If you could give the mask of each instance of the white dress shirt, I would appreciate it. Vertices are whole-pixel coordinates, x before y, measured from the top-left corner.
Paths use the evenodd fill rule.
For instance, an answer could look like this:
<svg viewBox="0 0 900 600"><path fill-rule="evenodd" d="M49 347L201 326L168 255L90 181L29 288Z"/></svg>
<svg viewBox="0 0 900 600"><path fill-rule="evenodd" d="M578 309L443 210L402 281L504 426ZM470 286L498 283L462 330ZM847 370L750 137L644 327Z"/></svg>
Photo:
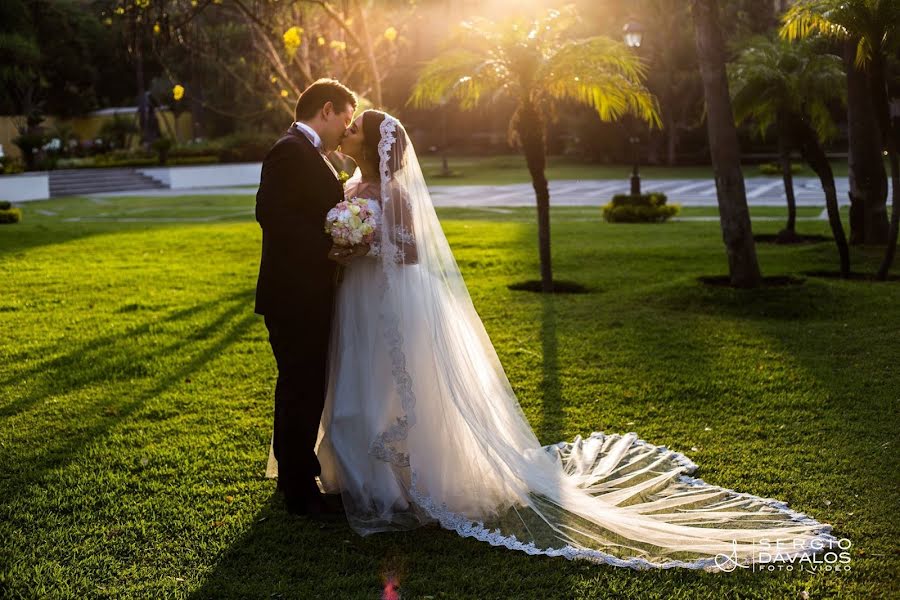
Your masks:
<svg viewBox="0 0 900 600"><path fill-rule="evenodd" d="M322 157L325 162L336 178L340 178L337 171L323 150L322 141L317 132L312 128L306 124L296 120L294 124L310 141Z"/></svg>
<svg viewBox="0 0 900 600"><path fill-rule="evenodd" d="M320 137L316 131L308 125L302 122L298 121L293 124L303 133L304 133L309 140L320 153L323 152L322 141Z"/></svg>

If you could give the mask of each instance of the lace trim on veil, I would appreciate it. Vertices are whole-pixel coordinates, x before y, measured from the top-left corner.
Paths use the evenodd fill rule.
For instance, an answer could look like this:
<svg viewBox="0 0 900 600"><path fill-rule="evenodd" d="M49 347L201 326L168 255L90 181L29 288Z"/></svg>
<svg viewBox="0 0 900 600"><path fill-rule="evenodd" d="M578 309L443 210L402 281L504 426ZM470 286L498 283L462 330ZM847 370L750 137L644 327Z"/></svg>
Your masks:
<svg viewBox="0 0 900 600"><path fill-rule="evenodd" d="M402 350L403 339L399 329L399 318L394 314L385 310L379 316L384 324L384 335L389 349L395 386L400 397L404 415L397 418L389 428L379 434L371 444L369 450L370 455L399 467L409 467L409 455L401 448L408 436L409 429L415 424L414 408L416 400L412 387L412 380L406 368L406 357ZM396 139L395 134L398 121L387 115L380 125L380 139L378 145L379 167L382 189L382 202L392 201L390 192L391 172L389 161L392 155L392 149ZM381 298L387 293L392 273L397 267L397 257L402 264L402 250L391 242L391 236L382 232L380 250L386 275L382 281ZM409 236L408 231L404 230L401 225L397 232L402 236ZM385 221L382 217L382 227L385 228Z"/></svg>
<svg viewBox="0 0 900 600"><path fill-rule="evenodd" d="M504 535L499 528L490 530L483 521L473 521L464 515L449 510L445 502L438 506L431 497L417 489L417 474L412 470L410 493L415 502L431 517L437 520L443 528L454 531L463 536L532 555L560 556L570 560L579 559L620 567L639 569L662 568L677 568L700 569L713 572L724 571L729 572L746 565L746 561L737 562L725 555L700 558L688 561L675 559L663 562L655 562L639 557L625 559L602 551L565 544L562 548L539 548L533 541L526 543L518 539L515 534ZM637 437L637 433L631 432L625 435L636 437L632 445L648 449L673 460L683 467L683 474L679 475L679 481L689 486L722 492L735 499L754 500L787 516L792 524L813 526L818 525L812 542L804 548L795 549L797 556L812 554L822 549L839 547L839 541L831 532L833 526L821 523L803 513L790 509L785 502L712 485L690 475L699 467L684 454L670 450L665 446L657 446ZM543 447L549 454L578 444L578 435L573 443L561 442ZM607 436L602 432L593 432L588 438L603 438ZM762 563L779 562L774 553L771 559L756 561Z"/></svg>

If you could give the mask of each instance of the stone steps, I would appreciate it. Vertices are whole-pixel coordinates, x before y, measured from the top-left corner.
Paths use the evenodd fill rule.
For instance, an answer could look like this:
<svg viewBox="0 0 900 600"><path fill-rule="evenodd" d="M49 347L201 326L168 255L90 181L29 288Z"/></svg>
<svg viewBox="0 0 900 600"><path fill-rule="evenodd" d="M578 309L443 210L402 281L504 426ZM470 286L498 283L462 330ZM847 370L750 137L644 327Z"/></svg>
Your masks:
<svg viewBox="0 0 900 600"><path fill-rule="evenodd" d="M57 170L49 172L49 190L51 198L82 195L94 193L162 189L168 188L163 183L151 177L141 174L134 169L122 168L112 168L110 169L83 169Z"/></svg>

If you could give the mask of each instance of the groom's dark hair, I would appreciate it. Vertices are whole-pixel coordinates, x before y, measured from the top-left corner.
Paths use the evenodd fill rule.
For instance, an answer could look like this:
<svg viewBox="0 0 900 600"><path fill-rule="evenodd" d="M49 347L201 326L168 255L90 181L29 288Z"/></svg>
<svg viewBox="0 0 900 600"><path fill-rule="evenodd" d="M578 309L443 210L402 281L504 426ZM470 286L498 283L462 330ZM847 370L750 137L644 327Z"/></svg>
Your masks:
<svg viewBox="0 0 900 600"><path fill-rule="evenodd" d="M351 90L335 79L322 78L309 85L301 94L295 108L295 121L312 119L327 102L331 101L336 111L342 111L349 103L355 111L357 104L357 97Z"/></svg>

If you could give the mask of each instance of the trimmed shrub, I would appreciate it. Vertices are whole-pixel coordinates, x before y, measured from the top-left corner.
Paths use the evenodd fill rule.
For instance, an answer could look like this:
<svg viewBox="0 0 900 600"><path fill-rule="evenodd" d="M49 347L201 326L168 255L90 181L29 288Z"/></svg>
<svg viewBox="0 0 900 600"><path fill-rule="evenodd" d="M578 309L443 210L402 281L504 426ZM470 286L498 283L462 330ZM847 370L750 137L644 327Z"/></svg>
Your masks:
<svg viewBox="0 0 900 600"><path fill-rule="evenodd" d="M639 223L644 222L663 222L678 213L680 209L680 205L666 205L667 197L661 193L650 193L637 196L622 194L614 196L610 202L602 207L602 216L607 222Z"/></svg>
<svg viewBox="0 0 900 600"><path fill-rule="evenodd" d="M12 140L15 145L19 147L22 153L26 170L34 170L36 166L38 154L44 144L48 142L44 133L36 132L21 134Z"/></svg>
<svg viewBox="0 0 900 600"><path fill-rule="evenodd" d="M68 159L60 159L57 163L57 168L61 169L84 168L144 167L158 166L158 159L138 156L120 158L108 155L99 155L95 157ZM198 165L215 164L219 162L218 157L213 155L197 156L187 156L173 158L170 153L167 164L172 166L185 165Z"/></svg>
<svg viewBox="0 0 900 600"><path fill-rule="evenodd" d="M251 132L233 134L215 141L219 149L218 154L220 162L259 162L263 160L277 138L269 134L263 134Z"/></svg>
<svg viewBox="0 0 900 600"><path fill-rule="evenodd" d="M23 173L25 170L24 164L20 161L8 156L0 158L0 174L14 174Z"/></svg>
<svg viewBox="0 0 900 600"><path fill-rule="evenodd" d="M763 163L758 166L758 170L761 175L770 176L778 176L782 175L782 169L780 164L776 163ZM792 162L791 167L791 172L795 175L799 173L803 170L801 165Z"/></svg>
<svg viewBox="0 0 900 600"><path fill-rule="evenodd" d="M173 146L169 152L169 156L174 159L192 157L201 157L216 156L219 151L219 145L209 141L204 140L202 141L190 141L186 143Z"/></svg>
<svg viewBox="0 0 900 600"><path fill-rule="evenodd" d="M172 140L166 137L160 137L154 141L151 145L153 149L158 155L158 164L163 165L167 164L169 152L173 145Z"/></svg>
<svg viewBox="0 0 900 600"><path fill-rule="evenodd" d="M10 202L6 201L0 201L0 224L11 224L21 222L21 209L12 207Z"/></svg>
<svg viewBox="0 0 900 600"><path fill-rule="evenodd" d="M201 155L196 156L191 156L179 157L169 160L168 164L176 166L181 165L195 165L216 164L220 162L218 156Z"/></svg>

